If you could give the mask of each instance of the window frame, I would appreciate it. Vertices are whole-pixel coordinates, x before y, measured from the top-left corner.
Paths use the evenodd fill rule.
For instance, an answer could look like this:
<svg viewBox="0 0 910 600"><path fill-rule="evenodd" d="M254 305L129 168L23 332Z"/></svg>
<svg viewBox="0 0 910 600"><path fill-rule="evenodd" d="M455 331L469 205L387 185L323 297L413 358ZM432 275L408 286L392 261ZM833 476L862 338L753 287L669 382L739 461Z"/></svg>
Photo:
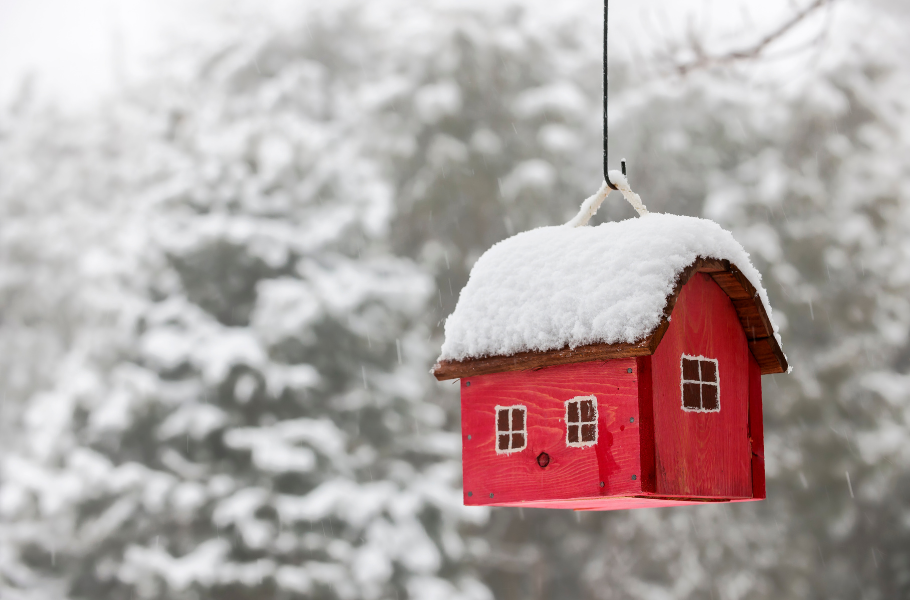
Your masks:
<svg viewBox="0 0 910 600"><path fill-rule="evenodd" d="M598 412L597 403L597 399L595 395L589 395L587 396L577 396L571 399L565 401L565 417L564 415L566 433L565 438L567 447L580 448L588 447L596 445L599 439ZM593 411L593 420L582 420L581 407L582 401L592 401ZM583 441L580 428L585 424L594 426L594 441ZM579 420L576 422L570 422L569 417L569 407L572 402L578 403L578 412ZM579 426L579 441L575 442L570 441L569 436L569 427L574 424Z"/></svg>
<svg viewBox="0 0 910 600"><path fill-rule="evenodd" d="M528 447L528 411L526 405L510 405L506 406L496 405L494 409L494 447L497 454L510 454L523 451ZM512 410L520 410L523 414L523 429L519 430L512 430L513 421ZM508 432L499 430L499 415L501 410L509 410L509 415L508 420L509 428ZM514 433L521 433L524 437L524 445L520 448L511 448ZM499 448L499 436L502 434L509 434L509 448L504 450Z"/></svg>
<svg viewBox="0 0 910 600"><path fill-rule="evenodd" d="M680 399L683 412L704 413L719 413L721 409L720 374L719 361L715 358L711 358L701 355L691 355L683 353L680 358ZM684 389L686 383L695 383L699 384L699 408L690 408L685 405L685 393ZM707 409L703 407L702 385L713 385L716 389L717 407L713 409ZM697 361L699 366L699 381L685 379L684 372L684 364L686 359ZM715 370L715 382L710 382L702 380L701 367L701 362L713 362Z"/></svg>

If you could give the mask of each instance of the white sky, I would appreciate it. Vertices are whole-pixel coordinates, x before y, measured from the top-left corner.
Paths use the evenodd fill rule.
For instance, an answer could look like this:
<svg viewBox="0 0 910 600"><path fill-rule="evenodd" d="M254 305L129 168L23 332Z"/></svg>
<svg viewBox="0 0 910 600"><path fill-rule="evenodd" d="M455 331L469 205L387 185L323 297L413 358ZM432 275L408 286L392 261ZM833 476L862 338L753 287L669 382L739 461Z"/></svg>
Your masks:
<svg viewBox="0 0 910 600"><path fill-rule="evenodd" d="M118 2L114 0L0 0L0 94L5 98L17 89L23 76L29 73L36 75L40 85L59 99L81 103L111 89L116 68L132 68L134 54L147 51L154 46L168 11L164 6L174 4L173 0L129 0ZM116 62L114 50L119 44L122 49Z"/></svg>
<svg viewBox="0 0 910 600"><path fill-rule="evenodd" d="M80 108L115 89L118 85L148 75L150 58L162 53L177 40L190 38L211 29L214 16L239 4L239 0L37 0L0 0L0 101L4 101L18 90L24 77L30 74L36 77L39 90L65 107ZM272 0L263 0L261 4L275 6L281 4Z"/></svg>
<svg viewBox="0 0 910 600"><path fill-rule="evenodd" d="M309 0L0 0L0 102L6 102L19 87L26 74L35 75L41 96L48 97L64 108L80 109L125 83L147 76L151 58L172 48L179 40L196 39L214 30L218 15L255 15L281 19ZM630 2L613 2L611 8L611 36L632 37L634 30L649 30L650 36L667 36L667 27L680 37L688 26L702 32L706 29L717 39L729 38L736 42L740 38L716 35L723 30L741 30L745 23L753 23L756 30L766 30L761 22L779 22L781 11L790 5L790 0L682 0L634 0ZM601 0L576 0L590 5L595 15L600 12ZM910 0L877 0L878 3L903 2L910 4Z"/></svg>

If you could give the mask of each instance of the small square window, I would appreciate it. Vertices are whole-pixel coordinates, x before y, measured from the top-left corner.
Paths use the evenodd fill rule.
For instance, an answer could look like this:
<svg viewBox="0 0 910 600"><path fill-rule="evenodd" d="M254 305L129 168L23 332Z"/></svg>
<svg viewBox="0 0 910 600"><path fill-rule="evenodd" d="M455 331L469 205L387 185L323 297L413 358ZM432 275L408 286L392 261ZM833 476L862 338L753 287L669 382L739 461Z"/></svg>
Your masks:
<svg viewBox="0 0 910 600"><path fill-rule="evenodd" d="M496 453L501 454L516 452L523 450L527 445L526 416L527 410L525 406L518 405L508 407L496 406Z"/></svg>
<svg viewBox="0 0 910 600"><path fill-rule="evenodd" d="M690 412L720 412L720 405L718 367L718 360L699 356L681 355L681 390L682 410Z"/></svg>
<svg viewBox="0 0 910 600"><path fill-rule="evenodd" d="M578 397L566 401L566 441L568 447L581 447L593 445L597 442L597 404L596 397L592 396Z"/></svg>
<svg viewBox="0 0 910 600"><path fill-rule="evenodd" d="M701 387L699 383L683 382L683 407L687 409L696 410L701 409Z"/></svg>

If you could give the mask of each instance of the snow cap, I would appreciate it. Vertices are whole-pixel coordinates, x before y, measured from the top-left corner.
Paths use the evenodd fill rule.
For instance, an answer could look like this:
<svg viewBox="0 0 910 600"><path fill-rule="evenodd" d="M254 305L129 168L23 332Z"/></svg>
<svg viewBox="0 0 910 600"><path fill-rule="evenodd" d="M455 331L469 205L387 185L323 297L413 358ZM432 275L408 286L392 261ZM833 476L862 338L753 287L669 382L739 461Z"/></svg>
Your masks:
<svg viewBox="0 0 910 600"><path fill-rule="evenodd" d="M494 245L476 261L454 311L445 323L445 337L439 361L511 355L527 351L547 351L598 343L635 343L646 337L660 324L667 301L681 272L699 257L731 261L754 286L769 317L778 345L781 341L760 276L742 246L728 232L711 220L667 214L650 213L641 217L589 227L550 226L523 232Z"/></svg>

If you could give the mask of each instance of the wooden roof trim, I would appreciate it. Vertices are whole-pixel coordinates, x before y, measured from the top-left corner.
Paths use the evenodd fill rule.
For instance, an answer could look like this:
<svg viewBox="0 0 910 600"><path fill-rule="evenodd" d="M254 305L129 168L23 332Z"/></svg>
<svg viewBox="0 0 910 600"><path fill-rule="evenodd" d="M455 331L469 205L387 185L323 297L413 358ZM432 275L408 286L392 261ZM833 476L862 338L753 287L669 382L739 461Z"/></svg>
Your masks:
<svg viewBox="0 0 910 600"><path fill-rule="evenodd" d="M620 358L626 358L651 355L653 352L649 346L650 336L636 344L619 343L615 344L595 344L550 351L529 351L507 356L497 356L457 361L442 361L434 366L433 373L438 380L445 380L507 371L524 370L533 370L556 365L600 360L604 361Z"/></svg>
<svg viewBox="0 0 910 600"><path fill-rule="evenodd" d="M758 363L762 374L782 373L788 370L787 361L776 339L767 313L755 288L735 265L726 260L699 257L679 274L674 291L668 296L661 322L648 336L636 343L595 344L549 351L530 351L507 356L497 356L469 359L461 361L442 361L434 366L433 373L438 380L445 380L515 370L533 370L555 365L651 355L655 352L669 326L669 320L683 286L698 272L709 274L725 293L730 297L747 338L750 350Z"/></svg>

